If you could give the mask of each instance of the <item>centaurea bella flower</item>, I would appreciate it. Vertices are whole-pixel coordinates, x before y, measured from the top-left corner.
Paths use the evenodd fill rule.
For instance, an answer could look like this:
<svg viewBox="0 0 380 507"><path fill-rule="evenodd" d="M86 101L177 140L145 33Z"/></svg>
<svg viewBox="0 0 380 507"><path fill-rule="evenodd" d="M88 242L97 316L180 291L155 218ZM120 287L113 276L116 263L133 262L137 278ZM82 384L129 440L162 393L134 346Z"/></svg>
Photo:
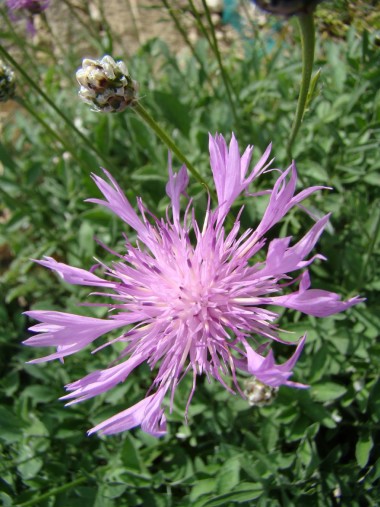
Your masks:
<svg viewBox="0 0 380 507"><path fill-rule="evenodd" d="M291 237L274 239L267 245L266 259L254 262L256 254L267 244L265 235L292 208L323 187L310 187L296 194L297 171L294 163L279 176L269 195L269 202L259 225L240 234L239 215L229 232L225 227L226 219L234 202L269 166L270 145L252 171L248 171L253 149L250 145L240 157L237 141L233 135L229 148L221 134L209 138L210 161L218 200L216 208L207 207L203 224L197 224L190 199L183 217L180 210L180 196L185 195L189 180L185 165L175 174L169 161L169 179L166 190L171 202L171 217L158 218L149 213L139 198L137 202L139 213L135 211L112 176L105 170L107 181L94 174L94 180L105 198L88 201L107 207L131 227L138 234L135 245L126 240L126 252L110 266L104 266L104 276L64 264L48 257L36 262L55 271L70 284L100 287L111 300L109 317L102 319L52 311L29 311L26 315L41 322L30 328L36 335L24 341L29 346L56 346L56 352L30 362L35 363L63 358L82 349L109 331L120 329L120 336L114 340L126 345L117 364L92 373L66 386L68 394L62 398L71 404L86 400L111 389L126 378L138 366L145 362L157 373L147 396L136 404L93 427L89 433L113 434L138 426L152 435L161 436L166 432L165 397L169 392L172 399L177 386L185 373L192 374L193 382L188 404L193 396L198 375L204 374L219 381L226 389L243 394L238 384L237 370L254 377L261 383L276 388L282 385L301 388L307 386L288 380L305 344L305 336L299 339L292 356L283 364L277 364L269 347L271 340L293 345L280 339L276 322L278 315L270 306L276 305L300 311L309 315L324 317L344 310L360 301L357 297L344 302L337 294L323 290L311 289L307 266L322 255L309 256L328 221L329 214L318 220L301 240L291 246ZM299 287L292 292L283 294L293 283ZM292 279L292 274L300 270L301 274ZM233 382L225 381L229 373Z"/></svg>

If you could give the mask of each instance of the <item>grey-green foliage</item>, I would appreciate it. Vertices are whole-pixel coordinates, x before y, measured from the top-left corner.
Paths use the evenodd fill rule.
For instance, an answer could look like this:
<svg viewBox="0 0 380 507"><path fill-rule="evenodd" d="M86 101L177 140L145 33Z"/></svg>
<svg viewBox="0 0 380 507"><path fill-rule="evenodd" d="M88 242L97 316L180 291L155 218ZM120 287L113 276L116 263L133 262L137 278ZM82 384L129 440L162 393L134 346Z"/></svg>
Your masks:
<svg viewBox="0 0 380 507"><path fill-rule="evenodd" d="M76 307L88 292L62 283L28 259L47 255L89 269L95 255L109 260L109 254L91 240L94 235L113 248L122 252L124 226L101 208L82 202L98 193L89 176L103 163L35 93L25 93L24 99L69 144L69 153L37 120L22 109L16 109L5 127L0 147L0 159L4 167L1 188L3 219L0 234L2 272L0 282L5 297L0 304L0 429L0 497L4 505L121 507L126 506L193 507L232 506L374 506L378 503L380 468L378 441L380 420L379 345L377 341L380 322L378 309L379 271L379 191L380 71L375 59L378 49L372 36L350 32L346 41L324 41L317 52L317 64L322 70L320 81L296 143L295 154L303 185L317 184L334 187L311 200L309 208L316 213L334 211L330 227L317 248L329 258L311 268L314 286L332 289L346 296L360 292L368 301L343 315L321 321L286 312L280 325L300 336L308 330L308 341L296 371L296 379L312 385L309 391L282 388L273 404L264 408L251 407L243 400L200 378L189 412L189 426L184 425L183 415L190 384L186 379L179 388L169 420L169 435L159 441L137 430L104 439L85 437L86 429L143 397L148 386L149 370L143 366L109 394L66 409L57 398L63 394L63 385L107 364L116 357L116 351L105 350L92 357L87 350L60 363L25 366L25 362L40 353L20 346L28 324L20 312L28 308L49 308L98 315L92 308ZM277 167L287 166L285 148L295 106L300 67L299 54L289 38L264 56L257 41L247 45L244 59L230 51L223 60L237 96L238 126L233 121L213 57L202 40L196 47L219 92L214 95L192 57L179 62L163 43L155 39L144 45L128 64L132 77L139 81L144 106L173 134L182 150L210 182L206 132L237 133L241 147L255 142L258 154L273 140ZM61 86L59 69L42 64L40 85L110 162L112 172L133 203L136 194L157 214L165 213L166 150L133 112L110 116L92 113L76 99L72 85ZM312 223L302 211L291 214L275 233L299 235ZM263 206L260 199L247 199L243 220L245 227L258 222ZM204 190L193 181L190 189L201 217L205 203ZM269 174L259 182L260 189L269 187L273 177ZM284 360L280 346L275 353Z"/></svg>

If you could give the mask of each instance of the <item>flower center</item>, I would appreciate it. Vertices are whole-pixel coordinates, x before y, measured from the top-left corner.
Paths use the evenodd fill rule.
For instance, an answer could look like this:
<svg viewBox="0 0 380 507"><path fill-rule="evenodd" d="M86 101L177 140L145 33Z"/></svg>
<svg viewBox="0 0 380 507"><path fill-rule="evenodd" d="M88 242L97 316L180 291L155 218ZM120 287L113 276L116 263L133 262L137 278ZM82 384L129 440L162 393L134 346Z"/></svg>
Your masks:
<svg viewBox="0 0 380 507"><path fill-rule="evenodd" d="M181 285L179 288L177 297L178 299L175 303L175 309L178 313L179 318L183 320L193 319L194 318L198 320L207 320L208 318L209 297L208 290L201 286L200 282L194 283L188 286Z"/></svg>

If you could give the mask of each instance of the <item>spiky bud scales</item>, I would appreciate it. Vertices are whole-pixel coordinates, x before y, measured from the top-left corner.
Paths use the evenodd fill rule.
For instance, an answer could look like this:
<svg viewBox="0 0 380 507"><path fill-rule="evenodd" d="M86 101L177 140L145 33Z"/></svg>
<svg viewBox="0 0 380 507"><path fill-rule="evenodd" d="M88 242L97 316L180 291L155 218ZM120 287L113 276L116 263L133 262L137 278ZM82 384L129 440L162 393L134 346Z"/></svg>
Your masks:
<svg viewBox="0 0 380 507"><path fill-rule="evenodd" d="M11 99L15 96L16 84L15 75L11 68L6 65L0 60L0 102L5 102Z"/></svg>
<svg viewBox="0 0 380 507"><path fill-rule="evenodd" d="M79 95L83 101L92 105L94 110L98 112L121 112L129 106L133 106L137 99L137 83L130 76L124 62L120 61L116 62L111 56L106 55L101 60L83 59L82 66L75 75L80 86Z"/></svg>
<svg viewBox="0 0 380 507"><path fill-rule="evenodd" d="M250 406L259 406L259 407L271 404L276 396L278 391L278 387L267 385L261 382L255 377L250 377L252 378L246 380L245 385L244 393Z"/></svg>

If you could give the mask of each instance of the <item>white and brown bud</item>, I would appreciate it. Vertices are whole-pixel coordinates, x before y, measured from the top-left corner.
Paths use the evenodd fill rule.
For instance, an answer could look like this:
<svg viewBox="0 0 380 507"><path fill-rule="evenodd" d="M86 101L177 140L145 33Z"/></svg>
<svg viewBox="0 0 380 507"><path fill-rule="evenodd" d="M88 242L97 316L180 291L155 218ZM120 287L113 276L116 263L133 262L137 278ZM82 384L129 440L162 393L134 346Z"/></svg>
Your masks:
<svg viewBox="0 0 380 507"><path fill-rule="evenodd" d="M276 396L278 391L278 387L274 387L264 384L254 377L246 380L245 385L244 393L250 406L262 406L269 405L274 400Z"/></svg>
<svg viewBox="0 0 380 507"><path fill-rule="evenodd" d="M11 99L15 96L16 84L15 75L11 68L6 65L0 60L0 102L5 102Z"/></svg>
<svg viewBox="0 0 380 507"><path fill-rule="evenodd" d="M262 9L273 14L275 14L287 16L298 15L306 13L311 12L315 9L316 5L324 0L252 0L256 5Z"/></svg>
<svg viewBox="0 0 380 507"><path fill-rule="evenodd" d="M79 95L83 101L92 105L94 110L98 112L120 112L136 103L138 86L136 81L132 80L125 65L122 61L115 62L111 56L106 55L101 60L83 59L82 66L75 75L80 86Z"/></svg>

